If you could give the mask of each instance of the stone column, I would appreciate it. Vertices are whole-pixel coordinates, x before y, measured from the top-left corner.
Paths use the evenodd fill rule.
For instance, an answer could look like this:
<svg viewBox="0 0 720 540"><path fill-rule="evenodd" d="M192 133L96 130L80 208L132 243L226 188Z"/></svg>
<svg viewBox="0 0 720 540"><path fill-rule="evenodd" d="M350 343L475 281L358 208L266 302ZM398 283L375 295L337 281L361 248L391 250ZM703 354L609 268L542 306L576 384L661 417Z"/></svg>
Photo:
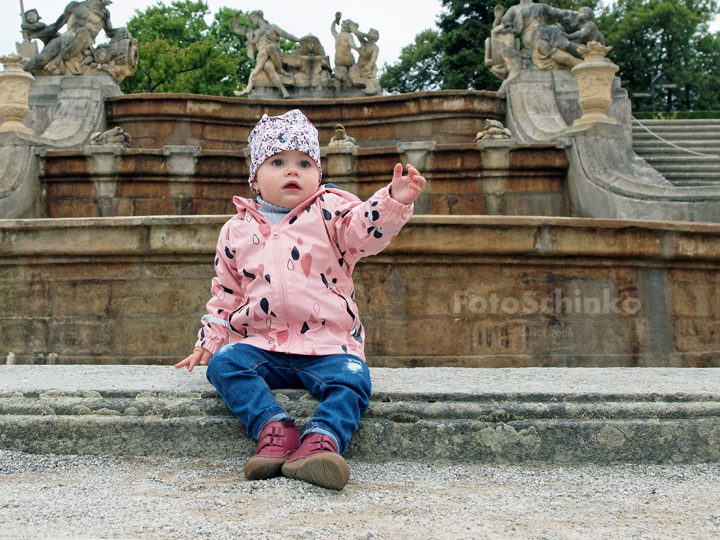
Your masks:
<svg viewBox="0 0 720 540"><path fill-rule="evenodd" d="M4 71L0 73L0 115L5 121L0 126L0 132L13 130L32 134L33 130L23 125L22 120L29 114L28 99L30 86L35 79L32 75L23 71L22 64L23 58L15 53L0 57L0 61L4 66Z"/></svg>

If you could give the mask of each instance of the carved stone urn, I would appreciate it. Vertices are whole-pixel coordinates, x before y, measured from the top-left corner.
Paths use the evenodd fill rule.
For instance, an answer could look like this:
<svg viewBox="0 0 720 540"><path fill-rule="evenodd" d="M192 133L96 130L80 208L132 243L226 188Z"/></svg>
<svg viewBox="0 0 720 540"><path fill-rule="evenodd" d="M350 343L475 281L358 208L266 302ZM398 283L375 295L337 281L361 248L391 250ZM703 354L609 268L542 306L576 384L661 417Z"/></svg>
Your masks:
<svg viewBox="0 0 720 540"><path fill-rule="evenodd" d="M573 122L576 124L595 122L616 123L616 120L607 116L604 111L610 107L612 103L611 90L615 75L619 67L604 57L613 47L607 47L596 41L591 41L586 46L582 46L577 49L585 60L571 69L575 76L579 87L579 104L585 114Z"/></svg>
<svg viewBox="0 0 720 540"><path fill-rule="evenodd" d="M20 123L29 114L28 99L30 85L34 82L34 77L23 70L22 62L23 58L15 53L9 55L0 57L0 61L4 66L4 71L0 72L0 117L4 118L4 123L0 124L0 132L14 130L32 134L33 130Z"/></svg>

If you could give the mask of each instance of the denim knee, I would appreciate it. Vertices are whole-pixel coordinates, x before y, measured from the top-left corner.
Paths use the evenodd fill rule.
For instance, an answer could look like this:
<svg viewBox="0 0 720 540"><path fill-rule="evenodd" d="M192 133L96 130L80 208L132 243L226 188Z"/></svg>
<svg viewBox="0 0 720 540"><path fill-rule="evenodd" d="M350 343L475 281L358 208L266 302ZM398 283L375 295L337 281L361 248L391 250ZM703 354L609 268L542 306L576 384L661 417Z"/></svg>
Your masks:
<svg viewBox="0 0 720 540"><path fill-rule="evenodd" d="M345 378L346 384L356 392L359 398L358 404L361 408L361 412L365 411L369 405L372 388L370 373L369 369L365 362L359 359L353 359L347 361L346 370L353 375Z"/></svg>
<svg viewBox="0 0 720 540"><path fill-rule="evenodd" d="M220 348L211 358L208 363L206 371L206 376L209 382L213 383L213 380L217 381L219 376L225 371L228 364L236 355L233 354L233 345L229 344Z"/></svg>

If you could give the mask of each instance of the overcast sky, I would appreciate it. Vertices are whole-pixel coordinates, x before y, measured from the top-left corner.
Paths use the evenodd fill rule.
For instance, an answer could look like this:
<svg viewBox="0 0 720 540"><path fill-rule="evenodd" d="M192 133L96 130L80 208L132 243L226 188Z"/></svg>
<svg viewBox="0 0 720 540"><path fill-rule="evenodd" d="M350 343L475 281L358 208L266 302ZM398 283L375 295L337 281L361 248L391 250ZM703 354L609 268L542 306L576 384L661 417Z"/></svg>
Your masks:
<svg viewBox="0 0 720 540"><path fill-rule="evenodd" d="M244 11L262 9L267 20L299 38L311 33L320 39L326 52L334 63L334 39L329 29L337 11L342 12L343 19L348 18L358 23L361 32L366 32L371 28L377 29L381 35L378 44L380 48L378 66L382 67L385 62L394 63L399 56L401 49L413 41L416 34L425 29L433 27L441 9L441 0L335 0L277 1L269 2L257 0L209 0L208 4L212 15L223 6ZM0 0L2 7L0 22L0 55L15 52L15 43L23 40L20 31L20 0ZM109 7L113 27L124 26L134 14L136 9L142 11L159 1L155 0L116 0ZM70 0L24 0L25 11L35 7L46 24L54 23ZM109 41L102 31L97 39L98 44ZM170 5L172 0L163 0L163 4Z"/></svg>
<svg viewBox="0 0 720 540"><path fill-rule="evenodd" d="M378 44L380 48L378 66L382 67L385 62L396 63L402 48L413 41L416 34L425 29L433 27L441 9L441 0L320 0L263 2L258 0L208 0L210 11L214 14L220 7L225 6L244 11L263 9L266 19L298 37L311 33L318 37L332 61L334 54L334 41L329 29L336 11L341 11L344 18L350 18L358 23L361 31L366 32L371 28L377 29L381 35ZM0 0L2 7L0 22L0 55L15 52L15 43L21 41L20 26L20 0ZM137 10L143 10L158 1L154 0L118 0L110 6L111 20L114 27L124 26ZM24 0L25 10L36 8L46 24L54 22L67 4L67 0ZM720 31L720 17L710 26L713 31ZM109 41L102 31L97 43ZM172 0L165 0L166 5Z"/></svg>

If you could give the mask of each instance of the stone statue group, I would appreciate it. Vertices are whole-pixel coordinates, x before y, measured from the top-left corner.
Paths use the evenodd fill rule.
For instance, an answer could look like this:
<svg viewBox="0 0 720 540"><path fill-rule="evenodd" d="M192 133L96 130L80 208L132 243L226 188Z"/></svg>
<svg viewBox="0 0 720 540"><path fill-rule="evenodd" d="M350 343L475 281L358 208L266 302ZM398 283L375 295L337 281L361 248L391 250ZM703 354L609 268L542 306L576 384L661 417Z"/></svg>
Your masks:
<svg viewBox="0 0 720 540"><path fill-rule="evenodd" d="M27 72L53 75L107 73L118 82L135 71L138 60L137 42L125 28L112 28L108 7L111 2L107 0L86 0L70 2L56 21L50 24L43 23L37 11L33 9L23 12L23 21L21 26L25 40L18 48L20 53L30 59L24 68ZM95 46L95 41L101 29L111 39L110 43ZM34 38L44 42L44 48L39 54L31 45ZM60 31L65 25L67 29L61 35Z"/></svg>
<svg viewBox="0 0 720 540"><path fill-rule="evenodd" d="M286 86L293 86L298 88L337 89L359 87L366 96L380 93L376 62L379 51L378 45L379 33L375 28L366 33L361 32L357 23L348 19L341 21L342 14L337 12L330 28L335 41L335 66L334 71L318 38L310 34L300 39L265 19L262 10L247 13L255 28L243 28L238 23L239 10L234 16L233 25L234 32L247 38L247 51L249 58L256 58L256 64L250 75L246 87L236 95L248 94L257 86L275 86L284 98L290 97ZM280 47L280 38L299 44L292 54L284 54ZM357 61L352 52L357 51Z"/></svg>
<svg viewBox="0 0 720 540"><path fill-rule="evenodd" d="M335 41L334 69L319 39L311 34L298 38L265 19L262 10L248 12L253 28L241 27L238 22L239 10L233 20L234 33L247 37L247 53L256 63L243 90L235 93L244 96L259 87L276 88L283 97L289 97L288 87L315 91L307 97L339 97L353 95L376 95L382 91L377 77L378 31L361 32L357 23L337 13L329 28ZM22 30L25 40L18 48L19 54L29 59L24 68L27 72L50 75L108 73L118 82L135 71L138 61L137 42L125 28L112 28L108 8L109 0L70 1L56 22L44 24L35 8L23 12ZM604 38L593 21L592 9L584 7L577 11L563 10L529 0L522 0L505 12L502 6L496 6L494 29L486 42L485 65L504 80L513 69L569 69L582 61L579 48L592 40L604 44ZM280 46L281 38L299 44L291 54L284 53ZM95 40L102 29L111 42L95 46ZM33 39L41 40L45 46L39 54Z"/></svg>
<svg viewBox="0 0 720 540"><path fill-rule="evenodd" d="M579 48L592 41L605 45L604 38L593 21L593 11L587 7L582 7L577 11L558 9L542 3L536 3L531 0L520 0L520 3L511 7L505 12L502 6L495 6L495 20L490 38L486 38L485 63L491 71L504 80L510 71L525 69L551 70L556 69L570 69L583 61ZM554 25L549 22L557 21Z"/></svg>

